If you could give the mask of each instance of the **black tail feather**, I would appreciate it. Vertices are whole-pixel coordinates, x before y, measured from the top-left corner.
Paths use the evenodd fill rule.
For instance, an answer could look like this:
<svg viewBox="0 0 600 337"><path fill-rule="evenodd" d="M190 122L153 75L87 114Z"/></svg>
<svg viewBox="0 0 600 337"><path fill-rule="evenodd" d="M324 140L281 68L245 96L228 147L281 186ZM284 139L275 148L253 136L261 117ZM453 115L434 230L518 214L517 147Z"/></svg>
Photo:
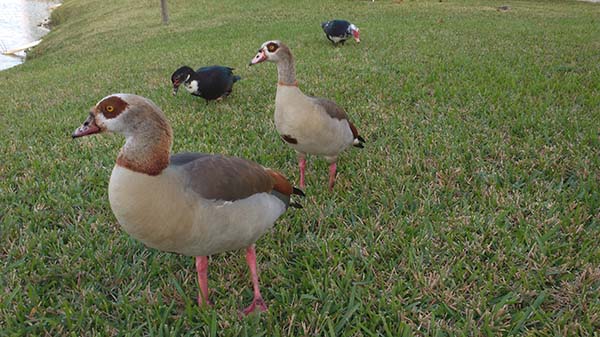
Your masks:
<svg viewBox="0 0 600 337"><path fill-rule="evenodd" d="M305 193L301 190L299 188L293 187L293 192L291 193L301 197L305 197ZM289 207L293 207L298 209L302 209L303 207L300 203L294 202L290 202L289 205Z"/></svg>
<svg viewBox="0 0 600 337"><path fill-rule="evenodd" d="M300 204L295 202L291 202L289 205L289 207L292 207L298 209L303 209L303 206Z"/></svg>
<svg viewBox="0 0 600 337"><path fill-rule="evenodd" d="M301 190L299 188L293 187L293 194L300 195L298 196L305 197L305 193Z"/></svg>
<svg viewBox="0 0 600 337"><path fill-rule="evenodd" d="M358 135L357 135L354 140L353 146L359 148L364 148L364 143L366 142L362 136Z"/></svg>

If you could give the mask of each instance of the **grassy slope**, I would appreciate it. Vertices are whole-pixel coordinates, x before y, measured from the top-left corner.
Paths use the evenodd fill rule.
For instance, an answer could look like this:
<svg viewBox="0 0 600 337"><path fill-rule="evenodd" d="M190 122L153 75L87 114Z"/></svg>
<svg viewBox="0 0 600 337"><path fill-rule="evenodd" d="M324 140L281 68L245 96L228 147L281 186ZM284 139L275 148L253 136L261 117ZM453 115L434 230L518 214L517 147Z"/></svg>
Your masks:
<svg viewBox="0 0 600 337"><path fill-rule="evenodd" d="M513 9L506 13L496 12L494 2L286 1L170 1L171 25L161 27L157 1L67 1L53 16L57 25L24 65L0 73L1 181L0 276L0 332L9 335L203 334L236 335L323 335L374 336L525 333L553 335L584 334L600 328L600 248L600 171L599 6L586 3L555 1L502 1ZM175 149L240 155L278 169L297 181L295 155L278 140L272 122L276 74L273 64L245 67L263 41L276 37L288 43L296 55L298 76L304 92L333 98L346 108L368 142L366 149L349 151L343 155L335 193L326 192L327 169L323 160L309 159L306 209L287 213L258 244L263 293L270 307L268 313L240 320L236 311L251 300L251 289L242 253L213 256L209 278L215 310L200 310L195 303L196 285L193 259L146 249L121 231L110 211L106 194L108 178L122 138L114 136L70 140L70 133L85 119L88 108L110 92L131 92L149 97L165 110L175 129ZM169 74L181 64L197 66L217 63L232 66L243 78L226 102L207 104L182 92L176 97L170 96ZM361 27L364 42L333 49L320 32L319 22L334 17L349 18Z"/></svg>

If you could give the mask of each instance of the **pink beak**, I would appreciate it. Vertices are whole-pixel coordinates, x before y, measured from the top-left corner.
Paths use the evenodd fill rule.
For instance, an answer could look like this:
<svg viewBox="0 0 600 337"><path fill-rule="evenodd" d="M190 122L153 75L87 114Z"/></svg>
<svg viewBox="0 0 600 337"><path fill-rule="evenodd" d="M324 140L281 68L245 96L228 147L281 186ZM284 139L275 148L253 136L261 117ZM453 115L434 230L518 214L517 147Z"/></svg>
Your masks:
<svg viewBox="0 0 600 337"><path fill-rule="evenodd" d="M77 129L73 132L72 137L75 138L89 135L101 132L102 130L96 125L95 120L93 114L90 114L84 123Z"/></svg>
<svg viewBox="0 0 600 337"><path fill-rule="evenodd" d="M252 65L260 63L266 60L267 58L266 54L263 50L259 50L259 51L256 55L251 61L249 65L251 66Z"/></svg>

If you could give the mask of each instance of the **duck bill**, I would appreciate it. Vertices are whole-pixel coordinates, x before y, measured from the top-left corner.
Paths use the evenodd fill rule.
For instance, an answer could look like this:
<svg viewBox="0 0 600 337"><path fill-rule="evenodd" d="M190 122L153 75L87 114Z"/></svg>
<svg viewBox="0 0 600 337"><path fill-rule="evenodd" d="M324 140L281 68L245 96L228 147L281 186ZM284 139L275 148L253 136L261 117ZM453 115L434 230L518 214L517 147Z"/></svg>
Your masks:
<svg viewBox="0 0 600 337"><path fill-rule="evenodd" d="M83 124L73 132L72 137L72 138L76 138L86 136L93 134L99 133L102 131L98 125L96 124L95 119L92 113L90 113L90 114Z"/></svg>
<svg viewBox="0 0 600 337"><path fill-rule="evenodd" d="M172 80L173 86L172 94L175 96L177 94L180 84L179 80Z"/></svg>
<svg viewBox="0 0 600 337"><path fill-rule="evenodd" d="M352 30L352 33L353 37L357 43L360 43L360 35L359 31L354 30L353 32Z"/></svg>
<svg viewBox="0 0 600 337"><path fill-rule="evenodd" d="M266 53L262 50L261 49L251 61L249 64L249 66L251 66L262 62L266 60L267 58Z"/></svg>

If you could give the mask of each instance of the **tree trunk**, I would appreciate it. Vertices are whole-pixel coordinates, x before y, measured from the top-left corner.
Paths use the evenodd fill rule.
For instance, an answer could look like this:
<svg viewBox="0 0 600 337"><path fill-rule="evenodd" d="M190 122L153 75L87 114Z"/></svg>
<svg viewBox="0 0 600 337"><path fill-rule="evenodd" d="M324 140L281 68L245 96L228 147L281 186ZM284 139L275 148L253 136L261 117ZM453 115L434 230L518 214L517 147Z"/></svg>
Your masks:
<svg viewBox="0 0 600 337"><path fill-rule="evenodd" d="M165 25L167 25L169 20L168 13L167 4L167 0L161 0L161 9L162 23Z"/></svg>

